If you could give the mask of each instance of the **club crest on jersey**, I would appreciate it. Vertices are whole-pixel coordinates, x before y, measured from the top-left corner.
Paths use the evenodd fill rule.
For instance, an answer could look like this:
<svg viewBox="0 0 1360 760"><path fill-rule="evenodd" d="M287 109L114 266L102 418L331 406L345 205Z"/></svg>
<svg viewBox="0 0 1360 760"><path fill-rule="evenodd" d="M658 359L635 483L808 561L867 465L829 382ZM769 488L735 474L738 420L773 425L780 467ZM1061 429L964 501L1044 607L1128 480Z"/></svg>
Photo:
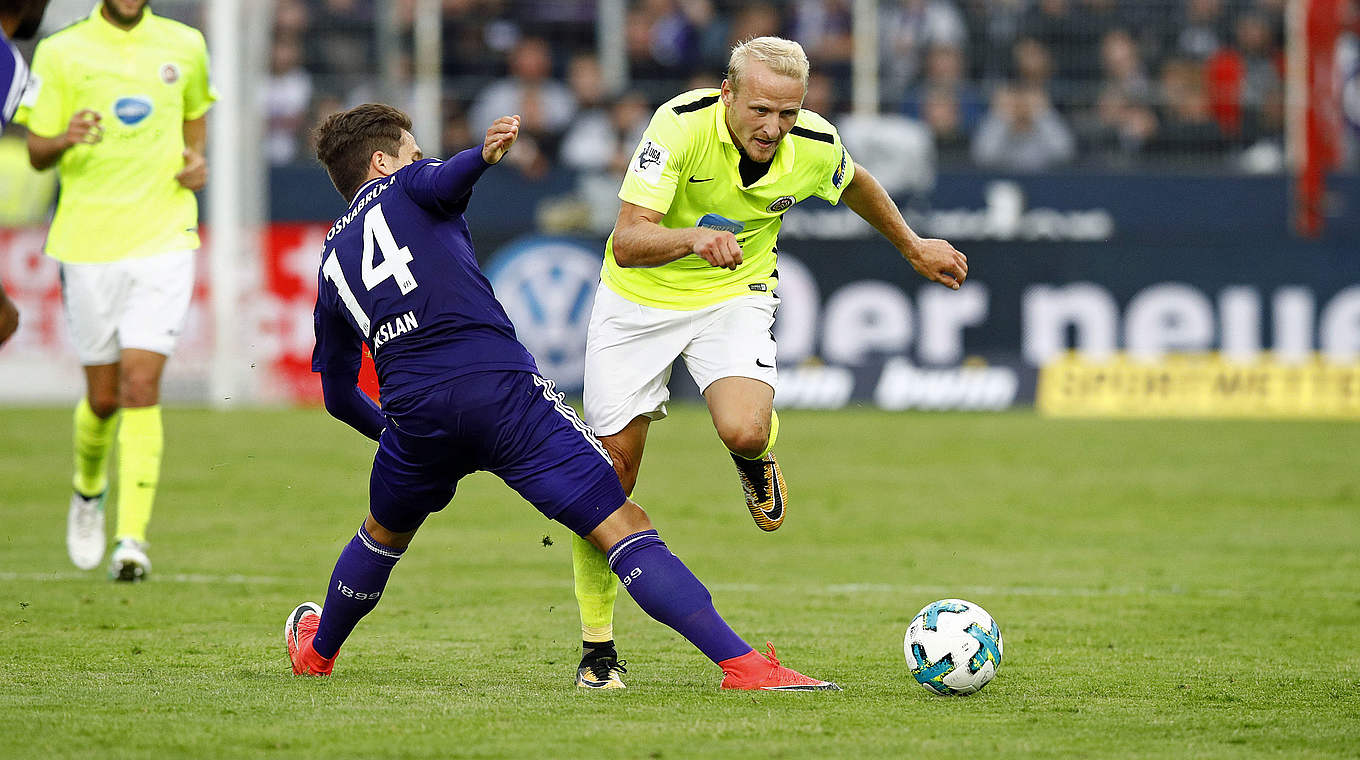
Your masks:
<svg viewBox="0 0 1360 760"><path fill-rule="evenodd" d="M153 109L152 101L144 96L129 96L118 99L115 103L113 110L116 117L124 124L130 126L138 124L151 114Z"/></svg>
<svg viewBox="0 0 1360 760"><path fill-rule="evenodd" d="M175 63L165 63L160 68L160 77L164 83L168 85L173 84L179 80L180 76L180 69Z"/></svg>
<svg viewBox="0 0 1360 760"><path fill-rule="evenodd" d="M840 162L838 168L834 171L832 179L834 187L839 188L844 180L847 167L847 154L842 146Z"/></svg>
<svg viewBox="0 0 1360 760"><path fill-rule="evenodd" d="M649 182L654 183L659 182L669 155L668 150L648 138L640 147L631 169L635 173L640 175Z"/></svg>
<svg viewBox="0 0 1360 760"><path fill-rule="evenodd" d="M781 213L795 204L796 198L790 195L786 195L780 197L769 204L765 209L771 213Z"/></svg>

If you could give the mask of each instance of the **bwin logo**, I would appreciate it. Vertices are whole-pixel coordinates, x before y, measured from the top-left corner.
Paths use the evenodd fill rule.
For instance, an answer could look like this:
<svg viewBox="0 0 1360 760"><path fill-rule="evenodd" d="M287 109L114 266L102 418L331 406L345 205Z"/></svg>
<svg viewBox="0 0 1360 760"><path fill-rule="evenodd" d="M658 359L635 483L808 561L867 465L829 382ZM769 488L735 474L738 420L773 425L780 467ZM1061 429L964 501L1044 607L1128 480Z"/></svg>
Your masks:
<svg viewBox="0 0 1360 760"><path fill-rule="evenodd" d="M114 106L114 114L124 124L130 126L138 124L151 114L153 107L152 102L148 98L141 96L131 96L118 99Z"/></svg>
<svg viewBox="0 0 1360 760"><path fill-rule="evenodd" d="M544 237L532 237L514 243L493 255L487 271L494 290L514 324L518 338L536 358L542 374L555 380L558 389L566 393L579 393L583 387L586 334L601 263L601 255L598 250L568 239Z"/></svg>

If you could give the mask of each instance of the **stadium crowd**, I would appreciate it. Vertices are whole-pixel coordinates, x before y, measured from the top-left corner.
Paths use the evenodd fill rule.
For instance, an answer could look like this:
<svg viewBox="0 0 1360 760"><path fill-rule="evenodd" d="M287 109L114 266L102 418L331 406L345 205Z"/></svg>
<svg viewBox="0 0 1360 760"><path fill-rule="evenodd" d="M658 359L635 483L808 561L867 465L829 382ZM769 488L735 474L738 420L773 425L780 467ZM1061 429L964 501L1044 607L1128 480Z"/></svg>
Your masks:
<svg viewBox="0 0 1360 760"><path fill-rule="evenodd" d="M942 166L1027 171L1074 165L1116 168L1165 164L1264 171L1280 170L1283 158L1283 0L882 0L879 7L881 124L871 125L915 145L924 140ZM732 0L631 0L623 25L630 83L625 92L609 92L596 57L595 3L590 0L445 0L443 37L444 151L471 143L472 126L490 122L487 114L522 111L526 129L518 166L532 176L557 162L577 169L608 170L625 161L653 107L685 86L717 86L731 44L752 36L777 33L802 42L815 71L806 105L839 123L849 108L851 57L851 0L736 1ZM310 160L305 127L332 110L374 98L375 5L355 0L278 0L268 96L270 161L277 164Z"/></svg>

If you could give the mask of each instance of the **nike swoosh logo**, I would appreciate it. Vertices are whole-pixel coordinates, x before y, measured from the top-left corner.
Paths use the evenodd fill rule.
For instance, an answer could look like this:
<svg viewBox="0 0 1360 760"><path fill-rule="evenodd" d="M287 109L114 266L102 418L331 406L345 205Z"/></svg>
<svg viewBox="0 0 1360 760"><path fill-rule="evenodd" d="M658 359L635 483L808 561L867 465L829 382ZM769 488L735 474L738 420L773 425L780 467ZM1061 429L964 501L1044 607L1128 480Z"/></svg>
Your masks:
<svg viewBox="0 0 1360 760"><path fill-rule="evenodd" d="M701 179L694 177L692 174L688 181L692 183L700 183L712 181L715 178L709 178Z"/></svg>
<svg viewBox="0 0 1360 760"><path fill-rule="evenodd" d="M771 364L765 364L760 360L756 358L755 362L758 367L767 368L772 368L775 366Z"/></svg>
<svg viewBox="0 0 1360 760"><path fill-rule="evenodd" d="M772 472L769 485L773 499L773 503L771 509L760 509L766 518L774 522L778 522L782 517L784 509L783 505L779 480L777 472Z"/></svg>

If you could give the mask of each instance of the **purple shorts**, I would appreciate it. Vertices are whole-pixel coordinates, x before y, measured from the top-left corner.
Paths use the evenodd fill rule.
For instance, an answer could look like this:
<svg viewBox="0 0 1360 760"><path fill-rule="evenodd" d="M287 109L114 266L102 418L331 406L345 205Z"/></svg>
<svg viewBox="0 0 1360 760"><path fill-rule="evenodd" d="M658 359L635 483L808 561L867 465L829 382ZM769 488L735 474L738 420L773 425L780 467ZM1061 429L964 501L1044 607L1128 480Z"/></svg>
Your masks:
<svg viewBox="0 0 1360 760"><path fill-rule="evenodd" d="M459 479L480 469L495 473L542 513L584 537L627 501L607 452L549 380L524 371L491 371L467 375L421 392L418 397L395 399L383 405L388 424L380 439L370 479L370 511L379 524L393 532L414 531L430 513L442 510L453 498Z"/></svg>

